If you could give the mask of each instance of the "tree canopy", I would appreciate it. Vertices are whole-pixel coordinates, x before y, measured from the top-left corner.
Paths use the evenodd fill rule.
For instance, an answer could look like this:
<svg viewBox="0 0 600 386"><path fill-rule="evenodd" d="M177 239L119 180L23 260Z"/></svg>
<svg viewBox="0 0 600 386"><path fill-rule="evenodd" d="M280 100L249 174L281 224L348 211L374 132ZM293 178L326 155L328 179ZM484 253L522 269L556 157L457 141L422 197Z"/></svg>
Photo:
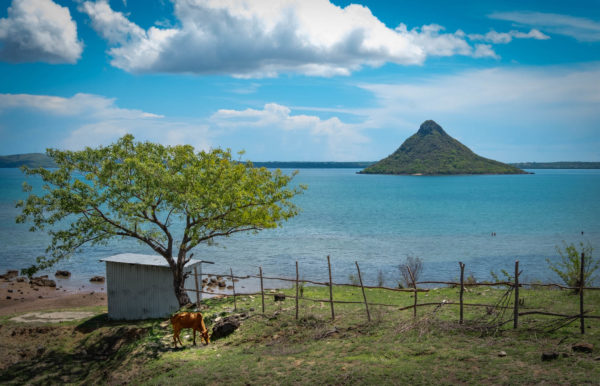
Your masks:
<svg viewBox="0 0 600 386"><path fill-rule="evenodd" d="M67 257L84 245L104 244L115 238L133 238L146 245L166 259L174 274L175 293L181 304L187 302L187 296L183 290L183 267L191 258L190 251L200 243L211 243L214 238L238 233L278 227L283 221L297 215L298 209L290 199L305 190L305 186L287 187L294 175L283 175L279 169L272 171L232 159L230 150L215 149L196 153L190 145L165 146L149 142L135 142L133 136L127 134L112 145L75 151L48 149L47 153L57 165L56 169L34 168L22 168L27 175L39 175L44 183L42 196L30 193L26 200L16 203L23 210L16 220L20 223L32 222L31 231L47 230L52 239L45 256L38 257L35 264L23 272L30 275ZM31 188L24 183L24 188L31 193Z"/></svg>

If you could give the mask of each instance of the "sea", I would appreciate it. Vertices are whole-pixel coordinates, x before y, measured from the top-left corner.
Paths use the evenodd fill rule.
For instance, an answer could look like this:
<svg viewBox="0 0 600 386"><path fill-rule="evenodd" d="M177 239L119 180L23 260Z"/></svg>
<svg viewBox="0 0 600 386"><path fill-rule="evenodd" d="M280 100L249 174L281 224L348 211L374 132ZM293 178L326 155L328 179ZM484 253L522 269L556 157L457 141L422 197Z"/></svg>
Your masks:
<svg viewBox="0 0 600 386"><path fill-rule="evenodd" d="M216 245L202 245L195 248L194 258L215 263L202 265L204 272L229 273L231 268L235 275L257 275L260 266L266 276L295 277L295 264L297 260L301 279L328 281L327 255L331 260L333 282L350 282L357 273L355 261L359 263L364 283L375 285L382 278L385 286L396 286L401 276L398 266L410 255L423 261L421 280L448 281L457 279L460 275L459 262L465 263L465 274L479 280L492 280L492 271L502 278L501 269L513 273L516 260L523 272L521 281L560 282L558 276L549 268L547 260L558 262L558 249L572 243L592 246L597 257L600 252L600 170L529 170L536 174L516 175L411 176L368 175L357 174L358 169L300 169L292 183L308 185L308 189L293 200L302 211L276 229L218 239ZM44 232L29 232L30 224L16 224L15 219L19 212L14 203L27 196L21 189L24 180L34 186L34 192L41 192L41 180L31 177L25 177L19 169L0 169L0 271L29 267L43 253L50 240ZM101 258L125 252L153 254L149 247L130 240L117 240L106 246L87 247L43 273L53 276L57 269L72 271L72 277L63 286L75 288L83 285L94 275L105 275L105 266Z"/></svg>

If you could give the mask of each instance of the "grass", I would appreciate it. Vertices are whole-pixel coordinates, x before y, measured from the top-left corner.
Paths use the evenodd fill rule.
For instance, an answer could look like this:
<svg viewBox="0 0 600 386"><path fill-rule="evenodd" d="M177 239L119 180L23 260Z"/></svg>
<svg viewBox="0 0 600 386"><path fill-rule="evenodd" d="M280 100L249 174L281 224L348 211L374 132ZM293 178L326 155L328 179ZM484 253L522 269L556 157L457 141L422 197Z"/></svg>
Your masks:
<svg viewBox="0 0 600 386"><path fill-rule="evenodd" d="M58 381L80 383L209 384L370 384L427 383L456 384L525 384L536 383L559 384L596 384L600 378L599 354L600 338L600 320L588 319L585 337L580 334L578 321L553 332L548 332L556 323L556 319L538 315L521 317L519 330L512 330L512 322L501 328L490 328L486 323L496 316L481 308L465 307L465 325L458 325L458 306L420 307L415 320L411 310L399 312L396 307L371 307L372 321L367 323L364 305L335 305L336 320L331 322L329 303L300 301L300 318L295 320L295 300L288 297L284 302L274 302L270 293L265 300L267 308L262 316L260 295L238 297L238 312L246 315L239 329L229 337L214 341L209 345L191 346L191 337L182 336L184 348L172 348L170 326L162 320L131 322L110 322L103 313L77 325L60 325L62 342L53 355L45 354L10 366L0 373L0 381L19 383L52 383ZM521 289L524 307L569 314L578 312L578 297L564 291L541 289ZM205 299L202 310L209 330L216 319L233 312L233 299ZM374 303L390 303L402 306L413 304L411 294L367 289L367 298ZM465 294L465 303L495 303L506 290L476 287ZM458 299L458 288L442 288L419 294L419 303ZM360 288L334 287L335 300L363 300ZM304 297L325 299L329 297L328 287L304 287ZM600 293L587 291L586 308L599 315ZM571 345L582 340L595 345L595 352L590 354L572 352ZM559 358L548 363L541 360L541 352L558 352ZM0 334L19 328L1 320ZM130 331L137 331L134 338L118 341ZM508 310L503 319L510 319L513 310ZM499 357L500 351L505 351L507 356ZM282 290L291 295L295 290Z"/></svg>

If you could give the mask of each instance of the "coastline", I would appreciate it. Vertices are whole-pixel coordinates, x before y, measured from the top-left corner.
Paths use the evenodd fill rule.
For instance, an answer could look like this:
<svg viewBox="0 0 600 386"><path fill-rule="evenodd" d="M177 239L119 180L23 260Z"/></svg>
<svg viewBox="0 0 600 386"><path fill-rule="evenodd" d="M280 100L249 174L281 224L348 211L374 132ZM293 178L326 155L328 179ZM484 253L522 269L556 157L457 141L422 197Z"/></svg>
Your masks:
<svg viewBox="0 0 600 386"><path fill-rule="evenodd" d="M50 279L55 281L56 286L43 286L31 284L28 280L18 282L16 277L0 279L0 316L10 315L23 312L78 307L107 306L107 298L106 294L105 283L93 283L83 284L78 287L74 287L70 278L61 278L57 277Z"/></svg>

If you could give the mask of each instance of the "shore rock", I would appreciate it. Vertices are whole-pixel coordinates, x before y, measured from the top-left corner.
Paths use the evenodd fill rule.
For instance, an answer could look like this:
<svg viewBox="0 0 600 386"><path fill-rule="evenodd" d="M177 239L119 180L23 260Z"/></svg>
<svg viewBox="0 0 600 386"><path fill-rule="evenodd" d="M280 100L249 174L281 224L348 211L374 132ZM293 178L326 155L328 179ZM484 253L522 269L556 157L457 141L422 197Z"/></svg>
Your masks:
<svg viewBox="0 0 600 386"><path fill-rule="evenodd" d="M71 275L72 274L68 271L64 270L57 270L55 274L56 277L70 277Z"/></svg>
<svg viewBox="0 0 600 386"><path fill-rule="evenodd" d="M94 282L103 283L105 280L106 279L102 276L93 276L90 280L90 282Z"/></svg>
<svg viewBox="0 0 600 386"><path fill-rule="evenodd" d="M7 270L6 274L0 275L0 278L8 280L10 280L18 275L18 271L16 270Z"/></svg>
<svg viewBox="0 0 600 386"><path fill-rule="evenodd" d="M53 280L47 278L47 274L43 276L37 277L32 277L30 280L30 285L34 286L47 287L56 287L56 282Z"/></svg>

